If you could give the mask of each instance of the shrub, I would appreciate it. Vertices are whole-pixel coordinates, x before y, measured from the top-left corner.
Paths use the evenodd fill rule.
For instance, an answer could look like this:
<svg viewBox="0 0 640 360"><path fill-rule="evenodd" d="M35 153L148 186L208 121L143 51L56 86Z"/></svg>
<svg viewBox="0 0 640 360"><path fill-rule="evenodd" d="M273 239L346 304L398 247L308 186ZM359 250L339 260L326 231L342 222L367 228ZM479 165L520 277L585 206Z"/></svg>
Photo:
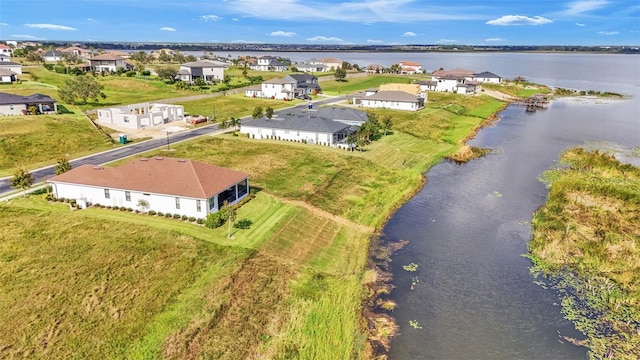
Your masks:
<svg viewBox="0 0 640 360"><path fill-rule="evenodd" d="M160 212L157 212L157 215L162 217L163 215L164 217L164 213Z"/></svg>
<svg viewBox="0 0 640 360"><path fill-rule="evenodd" d="M205 220L203 218L199 218L196 220L197 224L203 224Z"/></svg>
<svg viewBox="0 0 640 360"><path fill-rule="evenodd" d="M66 68L61 66L55 66L54 69L55 72L58 73L62 74L66 73Z"/></svg>
<svg viewBox="0 0 640 360"><path fill-rule="evenodd" d="M188 216L186 215L182 215L181 218L183 220L188 220Z"/></svg>
<svg viewBox="0 0 640 360"><path fill-rule="evenodd" d="M171 213L167 213L163 216L165 216L165 218L171 218L172 214Z"/></svg>
<svg viewBox="0 0 640 360"><path fill-rule="evenodd" d="M134 210L134 209L130 207L126 209L130 212L133 212Z"/></svg>
<svg viewBox="0 0 640 360"><path fill-rule="evenodd" d="M122 211L128 211L128 208L127 208L123 206L124 207L120 207L119 210Z"/></svg>
<svg viewBox="0 0 640 360"><path fill-rule="evenodd" d="M126 77L131 77L135 76L136 72L134 71L126 71L125 74Z"/></svg>
<svg viewBox="0 0 640 360"><path fill-rule="evenodd" d="M54 69L54 64L49 64L45 63L44 65L43 63L43 67L48 70L50 70L50 71Z"/></svg>
<svg viewBox="0 0 640 360"><path fill-rule="evenodd" d="M136 209L135 212L136 214L140 213L140 210Z"/></svg>
<svg viewBox="0 0 640 360"><path fill-rule="evenodd" d="M112 206L109 205L105 207L108 209L112 209Z"/></svg>
<svg viewBox="0 0 640 360"><path fill-rule="evenodd" d="M156 211L154 210L150 210L149 209L148 214L154 216L152 215L156 215Z"/></svg>
<svg viewBox="0 0 640 360"><path fill-rule="evenodd" d="M196 220L196 218L192 216L193 217L189 217L188 220L191 222L195 222Z"/></svg>
<svg viewBox="0 0 640 360"><path fill-rule="evenodd" d="M181 216L178 214L173 214L173 218L176 219L180 219Z"/></svg>
<svg viewBox="0 0 640 360"><path fill-rule="evenodd" d="M113 206L112 209L115 210L119 210L119 206Z"/></svg>
<svg viewBox="0 0 640 360"><path fill-rule="evenodd" d="M142 76L150 76L151 74L150 70L143 70L141 73Z"/></svg>
<svg viewBox="0 0 640 360"><path fill-rule="evenodd" d="M226 211L222 210L219 211L208 215L205 222L205 226L208 228L213 228L211 229L217 228L223 225L226 221L227 216Z"/></svg>
<svg viewBox="0 0 640 360"><path fill-rule="evenodd" d="M69 202L72 206L75 206L76 204L76 200L74 199L70 199Z"/></svg>

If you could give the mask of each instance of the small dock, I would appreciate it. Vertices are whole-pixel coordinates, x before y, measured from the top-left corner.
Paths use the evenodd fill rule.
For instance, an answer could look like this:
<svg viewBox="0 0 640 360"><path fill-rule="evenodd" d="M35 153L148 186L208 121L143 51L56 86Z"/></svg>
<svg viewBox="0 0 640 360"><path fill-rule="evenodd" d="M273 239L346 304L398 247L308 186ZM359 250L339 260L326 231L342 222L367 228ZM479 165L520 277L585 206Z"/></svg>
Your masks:
<svg viewBox="0 0 640 360"><path fill-rule="evenodd" d="M548 106L550 100L548 95L542 94L537 94L525 99L517 101L513 103L514 105L525 106L527 112L534 112L539 109L546 109Z"/></svg>

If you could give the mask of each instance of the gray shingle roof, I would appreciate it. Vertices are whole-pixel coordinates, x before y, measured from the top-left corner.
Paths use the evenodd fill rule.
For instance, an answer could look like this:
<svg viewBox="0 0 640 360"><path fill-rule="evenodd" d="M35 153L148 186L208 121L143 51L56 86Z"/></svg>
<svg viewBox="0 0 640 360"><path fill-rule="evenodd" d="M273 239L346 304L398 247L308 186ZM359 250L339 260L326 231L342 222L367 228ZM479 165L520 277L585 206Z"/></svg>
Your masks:
<svg viewBox="0 0 640 360"><path fill-rule="evenodd" d="M472 74L475 76L473 77L491 78L501 78L501 77L497 75L487 71L484 71L484 72Z"/></svg>
<svg viewBox="0 0 640 360"><path fill-rule="evenodd" d="M316 76L308 74L298 74L294 73L294 74L287 75L299 82L308 82L318 78Z"/></svg>
<svg viewBox="0 0 640 360"><path fill-rule="evenodd" d="M21 104L44 103L53 103L58 101L46 95L36 93L32 95L27 96L17 95L5 93L0 93L0 104L4 105L9 104Z"/></svg>
<svg viewBox="0 0 640 360"><path fill-rule="evenodd" d="M306 131L322 133L335 133L350 128L350 125L337 121L319 116L312 111L308 111L307 113L298 112L284 115L281 117L276 117L270 120L265 118L256 119L243 122L241 126L274 129L280 129L298 131Z"/></svg>
<svg viewBox="0 0 640 360"><path fill-rule="evenodd" d="M4 76L17 75L16 73L8 69L2 68L0 68L0 76Z"/></svg>
<svg viewBox="0 0 640 360"><path fill-rule="evenodd" d="M215 61L208 61L204 60L202 61L190 62L182 64L179 66L195 68L200 67L227 67L227 64L221 62Z"/></svg>

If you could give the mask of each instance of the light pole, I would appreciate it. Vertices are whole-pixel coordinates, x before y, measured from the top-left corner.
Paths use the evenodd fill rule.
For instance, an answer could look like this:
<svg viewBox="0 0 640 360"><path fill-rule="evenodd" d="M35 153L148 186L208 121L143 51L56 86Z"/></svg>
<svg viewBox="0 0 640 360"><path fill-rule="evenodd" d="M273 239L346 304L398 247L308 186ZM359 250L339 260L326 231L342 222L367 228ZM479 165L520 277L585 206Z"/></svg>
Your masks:
<svg viewBox="0 0 640 360"><path fill-rule="evenodd" d="M168 150L170 150L169 133L168 129L165 129L166 133L167 149Z"/></svg>

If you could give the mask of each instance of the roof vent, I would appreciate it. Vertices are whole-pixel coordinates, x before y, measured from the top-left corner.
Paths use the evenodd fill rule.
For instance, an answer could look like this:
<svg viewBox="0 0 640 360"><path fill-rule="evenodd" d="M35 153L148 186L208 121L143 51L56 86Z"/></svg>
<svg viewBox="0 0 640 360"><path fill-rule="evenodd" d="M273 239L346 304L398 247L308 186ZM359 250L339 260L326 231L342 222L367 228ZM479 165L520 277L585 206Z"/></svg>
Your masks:
<svg viewBox="0 0 640 360"><path fill-rule="evenodd" d="M163 160L163 157L156 157L155 160Z"/></svg>
<svg viewBox="0 0 640 360"><path fill-rule="evenodd" d="M146 162L150 159L146 158L141 158L138 160Z"/></svg>
<svg viewBox="0 0 640 360"><path fill-rule="evenodd" d="M183 163L187 162L186 161L185 159L179 159L176 161Z"/></svg>

